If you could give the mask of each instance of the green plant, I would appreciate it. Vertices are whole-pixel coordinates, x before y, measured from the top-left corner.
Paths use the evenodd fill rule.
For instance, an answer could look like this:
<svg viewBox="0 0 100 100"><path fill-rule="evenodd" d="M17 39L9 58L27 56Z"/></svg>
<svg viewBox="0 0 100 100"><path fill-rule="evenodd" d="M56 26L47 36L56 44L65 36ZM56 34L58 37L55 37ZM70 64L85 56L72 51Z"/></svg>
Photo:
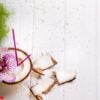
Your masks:
<svg viewBox="0 0 100 100"><path fill-rule="evenodd" d="M0 45L2 41L2 40L6 37L8 32L9 32L9 29L7 25L7 21L9 17L10 13L7 8L4 4L0 3Z"/></svg>

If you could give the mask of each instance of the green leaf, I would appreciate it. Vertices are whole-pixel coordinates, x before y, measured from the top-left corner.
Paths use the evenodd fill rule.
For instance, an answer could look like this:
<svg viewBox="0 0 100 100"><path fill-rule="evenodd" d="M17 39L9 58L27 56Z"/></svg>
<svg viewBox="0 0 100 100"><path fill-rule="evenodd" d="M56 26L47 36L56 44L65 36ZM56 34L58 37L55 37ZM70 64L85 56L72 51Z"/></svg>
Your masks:
<svg viewBox="0 0 100 100"><path fill-rule="evenodd" d="M1 43L5 37L6 37L8 32L9 32L9 27L8 29L7 23L10 13L5 5L1 3L0 6L0 45Z"/></svg>

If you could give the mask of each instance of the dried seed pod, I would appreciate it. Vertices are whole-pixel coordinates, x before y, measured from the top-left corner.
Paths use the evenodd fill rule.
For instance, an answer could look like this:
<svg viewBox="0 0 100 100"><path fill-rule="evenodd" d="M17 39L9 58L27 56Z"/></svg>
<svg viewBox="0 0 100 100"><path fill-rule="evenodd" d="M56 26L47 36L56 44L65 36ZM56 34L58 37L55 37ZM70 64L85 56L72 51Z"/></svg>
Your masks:
<svg viewBox="0 0 100 100"><path fill-rule="evenodd" d="M59 69L61 70L57 70L53 72L53 73L56 78L58 84L61 85L65 83L70 82L76 78L76 71L67 69Z"/></svg>
<svg viewBox="0 0 100 100"><path fill-rule="evenodd" d="M52 89L56 82L53 78L45 78L47 77L40 79L36 85L31 88L31 92L32 90L34 94L37 95L46 94Z"/></svg>
<svg viewBox="0 0 100 100"><path fill-rule="evenodd" d="M52 67L57 64L57 62L51 55L47 53L48 54L46 54L42 56L38 59L35 61L34 60L33 66L33 70L37 72L42 75L43 75L43 71Z"/></svg>

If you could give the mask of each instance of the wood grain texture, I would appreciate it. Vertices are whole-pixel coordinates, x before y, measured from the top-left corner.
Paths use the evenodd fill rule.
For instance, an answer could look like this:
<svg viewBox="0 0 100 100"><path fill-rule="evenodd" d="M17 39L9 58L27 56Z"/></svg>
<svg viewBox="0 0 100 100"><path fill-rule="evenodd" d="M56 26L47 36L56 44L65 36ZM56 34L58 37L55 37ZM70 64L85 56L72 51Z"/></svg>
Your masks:
<svg viewBox="0 0 100 100"><path fill-rule="evenodd" d="M8 7L11 11L12 15L11 14L11 18L9 22L10 29L10 31L13 27L15 30L16 39L17 43L17 47L22 49L31 54L32 52L32 41L33 21L32 22L33 18L33 1L31 0L31 3L30 0L4 0L1 2L4 2ZM30 77L22 83L14 86L10 86L0 85L0 95L3 95L5 98L5 100L30 100L30 92L27 87L26 85L27 81L30 81ZM13 43L11 31L9 33L8 39L7 37L7 42L5 42L3 46L12 47L13 45Z"/></svg>
<svg viewBox="0 0 100 100"><path fill-rule="evenodd" d="M35 0L34 17L34 23L33 21L34 26L34 30L33 41L34 58L36 58L37 55L41 55L41 53L45 53L44 54L47 52L51 53L52 55L56 57L56 58L59 63L56 67L64 67L64 39L63 41L64 37L64 5L63 7L64 3L63 0ZM63 87L59 87L59 88L54 89L54 91L50 92L45 98L44 100L54 100L52 99L59 100L63 100Z"/></svg>
<svg viewBox="0 0 100 100"><path fill-rule="evenodd" d="M33 61L39 56L43 53L45 54L47 52L51 53L57 60L59 62L56 68L65 67L75 69L77 70L77 77L75 81L71 83L66 84L60 87L56 86L54 88L50 93L45 96L44 100L100 100L100 61L99 63L100 55L100 27L99 29L100 23L100 9L99 4L100 6L100 1L98 0L1 0L0 2L2 2L6 3L10 10L12 8L15 13L12 17L9 22L10 24L10 28L15 28L16 34L17 46L22 49L27 51L27 52L32 54L32 59ZM6 99L4 100L30 100L30 93L28 89L27 88L26 84L32 85L37 80L33 80L32 76L24 82L19 86L10 87L2 85L0 87L0 95L4 95ZM9 41L4 43L5 46L12 46L12 38L10 33L7 40L7 41ZM16 90L17 92L14 91Z"/></svg>
<svg viewBox="0 0 100 100"><path fill-rule="evenodd" d="M96 69L97 71L96 52L96 31L96 1L94 0L74 0L76 1L70 0L66 0L66 19L67 23L66 28L66 67L71 67L77 69L77 79L71 84L65 85L64 96L64 100L96 100L97 98L97 76Z"/></svg>
<svg viewBox="0 0 100 100"><path fill-rule="evenodd" d="M99 100L100 98L100 8L99 4L100 6L100 1L98 0L95 2L97 3L96 6L97 11L96 12L97 18L96 16L96 20L97 24L96 22L97 25L96 26L97 38L96 37L97 41L97 49L96 54L97 52L97 59L96 57L97 63L97 100Z"/></svg>

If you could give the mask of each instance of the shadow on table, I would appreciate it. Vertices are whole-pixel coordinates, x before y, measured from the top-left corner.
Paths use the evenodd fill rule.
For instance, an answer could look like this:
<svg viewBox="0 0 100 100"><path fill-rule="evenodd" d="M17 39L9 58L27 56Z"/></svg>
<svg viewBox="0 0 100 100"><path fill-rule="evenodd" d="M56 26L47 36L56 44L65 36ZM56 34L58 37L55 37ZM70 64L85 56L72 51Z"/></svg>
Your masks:
<svg viewBox="0 0 100 100"><path fill-rule="evenodd" d="M8 85L1 83L0 84L0 95L3 96L8 96L13 94L17 91L16 90L20 89L20 85Z"/></svg>

